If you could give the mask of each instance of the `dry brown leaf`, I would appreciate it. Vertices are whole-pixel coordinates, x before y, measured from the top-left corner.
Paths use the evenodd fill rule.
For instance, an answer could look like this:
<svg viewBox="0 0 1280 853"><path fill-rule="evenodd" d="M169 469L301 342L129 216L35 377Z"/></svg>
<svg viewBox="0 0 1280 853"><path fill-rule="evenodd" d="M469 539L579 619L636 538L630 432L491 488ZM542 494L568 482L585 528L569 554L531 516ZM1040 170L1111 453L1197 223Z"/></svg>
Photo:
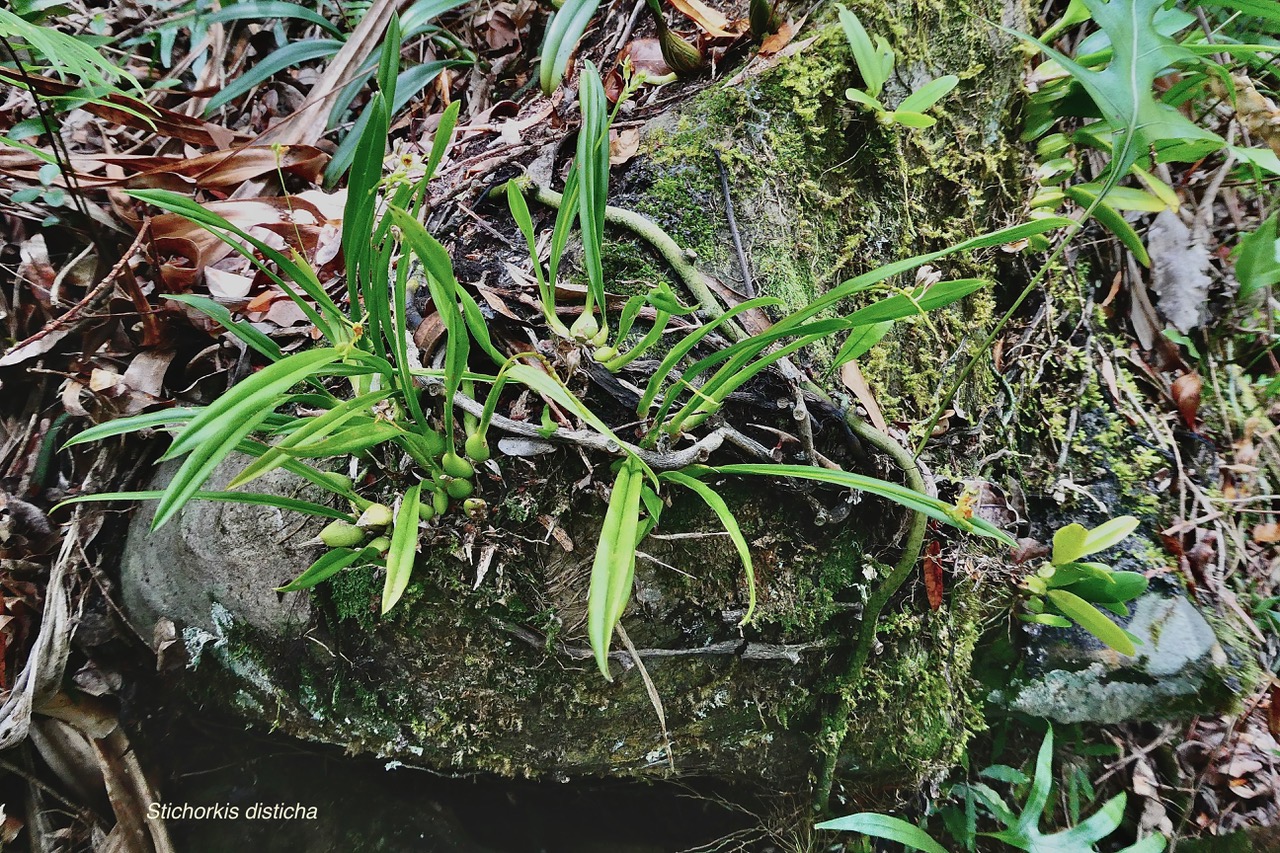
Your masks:
<svg viewBox="0 0 1280 853"><path fill-rule="evenodd" d="M842 384L852 392L867 412L868 418L876 428L883 433L887 433L888 426L874 395L862 374L858 365L853 360L840 366L840 376Z"/></svg>
<svg viewBox="0 0 1280 853"><path fill-rule="evenodd" d="M742 22L736 22L731 24L724 14L707 6L699 0L668 0L673 7L692 20L703 30L714 38L736 38L742 31Z"/></svg>
<svg viewBox="0 0 1280 853"><path fill-rule="evenodd" d="M1252 133L1261 138L1278 154L1280 154L1280 110L1274 102L1260 94L1250 79L1243 75L1236 75L1232 78L1236 86L1236 110L1238 118Z"/></svg>
<svg viewBox="0 0 1280 853"><path fill-rule="evenodd" d="M329 159L325 153L311 146L283 146L278 149L267 146L245 146L192 157L125 155L78 155L72 159L76 182L82 187L158 188L184 192L196 187L222 189L239 186L250 179L280 171L296 175L314 183L319 180ZM19 150L0 150L0 172L31 183L39 183L39 170L46 162L32 153ZM98 174L113 166L121 169L118 176ZM52 183L58 186L67 186L64 177L60 173Z"/></svg>
<svg viewBox="0 0 1280 853"><path fill-rule="evenodd" d="M762 41L759 52L763 56L770 56L776 54L790 44L799 28L799 25L794 25L789 21L781 24L776 32L769 35Z"/></svg>
<svg viewBox="0 0 1280 853"><path fill-rule="evenodd" d="M116 94L104 97L105 103L88 102L80 104L84 110L108 122L138 130L154 132L200 146L220 148L247 143L252 137L203 120L161 108L154 107L142 101ZM19 77L0 67L0 79L12 85L31 86L38 95L60 97L70 95L77 87L59 81L30 75Z"/></svg>
<svg viewBox="0 0 1280 853"><path fill-rule="evenodd" d="M623 165L635 157L639 150L640 132L638 128L627 128L620 131L611 132L609 162L611 166L618 166Z"/></svg>
<svg viewBox="0 0 1280 853"><path fill-rule="evenodd" d="M1280 522L1267 522L1256 525L1252 530L1251 534L1254 541L1260 544L1269 544L1280 542ZM1280 713L1280 708L1277 708L1277 713ZM1272 690L1276 690L1275 685Z"/></svg>
<svg viewBox="0 0 1280 853"><path fill-rule="evenodd" d="M618 59L619 65L629 59L635 72L642 71L654 76L664 76L670 73L672 69L668 66L662 55L660 41L655 38L644 38L633 40L625 46L619 54Z"/></svg>
<svg viewBox="0 0 1280 853"><path fill-rule="evenodd" d="M922 564L924 584L928 600L931 610L936 611L940 609L944 598L944 574L941 559L941 543L936 539L929 542Z"/></svg>
<svg viewBox="0 0 1280 853"><path fill-rule="evenodd" d="M1194 372L1188 372L1180 376L1172 383L1171 394L1181 416L1190 429L1195 430L1201 398L1202 384L1201 376Z"/></svg>

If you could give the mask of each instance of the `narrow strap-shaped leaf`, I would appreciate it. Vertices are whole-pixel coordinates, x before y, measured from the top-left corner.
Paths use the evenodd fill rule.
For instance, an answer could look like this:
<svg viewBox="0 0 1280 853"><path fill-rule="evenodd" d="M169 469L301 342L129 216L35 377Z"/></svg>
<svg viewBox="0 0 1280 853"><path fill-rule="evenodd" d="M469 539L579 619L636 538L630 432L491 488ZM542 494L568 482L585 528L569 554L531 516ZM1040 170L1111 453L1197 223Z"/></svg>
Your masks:
<svg viewBox="0 0 1280 853"><path fill-rule="evenodd" d="M603 233L608 184L608 106L601 79L593 63L587 61L579 80L579 101L583 118L578 137L574 168L579 176L578 214L583 246L583 259L588 278L588 286L591 297L603 318L606 304L603 277Z"/></svg>
<svg viewBox="0 0 1280 853"><path fill-rule="evenodd" d="M322 458L357 454L383 443L397 439L407 434L405 430L393 423L381 422L373 422L367 425L352 426L317 440L284 448L284 452L291 457L299 458Z"/></svg>
<svg viewBox="0 0 1280 853"><path fill-rule="evenodd" d="M849 333L832 363L832 371L841 366L862 356L887 335L894 325L893 321L885 321L856 328Z"/></svg>
<svg viewBox="0 0 1280 853"><path fill-rule="evenodd" d="M224 327L227 331L255 351L272 361L279 361L284 356L278 345L266 335L247 322L235 320L227 308L209 297L195 294L166 294L166 299L188 305L202 312Z"/></svg>
<svg viewBox="0 0 1280 853"><path fill-rule="evenodd" d="M355 550L347 548L334 548L321 556L306 570L298 577L286 585L276 588L276 592L289 592L312 588L346 568L362 560L371 560L376 558L378 552L373 548L366 548Z"/></svg>
<svg viewBox="0 0 1280 853"><path fill-rule="evenodd" d="M635 549L635 533L638 522L641 479L632 476L632 466L625 461L617 473L603 523L593 562L588 597L588 637L599 669L607 680L613 680L607 665L611 634L621 610L616 610L616 601L622 597L622 610L626 602L619 590L634 569Z"/></svg>
<svg viewBox="0 0 1280 853"><path fill-rule="evenodd" d="M1049 725L1037 755L1032 784L1016 828L1025 835L1037 830L1039 822L1048 802L1052 783L1052 764L1054 737L1053 727Z"/></svg>
<svg viewBox="0 0 1280 853"><path fill-rule="evenodd" d="M272 494L234 491L212 491L198 490L191 496L191 500L205 500L274 507L321 517L350 520L351 514L325 505ZM60 502L54 508L75 504L93 502L161 500L166 493L162 490L142 490L98 493L73 497Z"/></svg>
<svg viewBox="0 0 1280 853"><path fill-rule="evenodd" d="M637 409L638 414L643 415L654 403L664 380L673 371L680 360L697 346L703 339L717 328L743 312L762 307L781 305L783 301L770 297L756 297L731 308L718 317L687 334L669 351L649 381Z"/></svg>
<svg viewBox="0 0 1280 853"><path fill-rule="evenodd" d="M466 0L418 0L405 11L401 23L406 40L421 34L427 30L431 21L437 17L465 4Z"/></svg>
<svg viewBox="0 0 1280 853"><path fill-rule="evenodd" d="M213 431L190 451L166 488L157 508L151 526L152 531L157 530L173 518L206 482L220 463L251 433L257 428L270 412L269 408L248 407L244 413L234 412Z"/></svg>
<svg viewBox="0 0 1280 853"><path fill-rule="evenodd" d="M393 11L383 38L382 50L379 57L378 86L388 103L393 105L396 101L397 84L399 73L402 42L401 22L398 14Z"/></svg>
<svg viewBox="0 0 1280 853"><path fill-rule="evenodd" d="M941 250L893 262L846 281L779 321L773 328L794 326L820 313L845 298L868 287L931 262L957 253L1007 244L1050 231L1068 227L1074 224L1072 220L1061 217L1046 217L977 236Z"/></svg>
<svg viewBox="0 0 1280 853"><path fill-rule="evenodd" d="M461 101L456 101L447 107L442 115L434 137L431 151L429 155L424 174L424 183L432 179L452 140L452 135L459 113Z"/></svg>
<svg viewBox="0 0 1280 853"><path fill-rule="evenodd" d="M361 278L367 268L374 249L370 237L373 231L377 189L382 176L383 162L387 144L389 120L387 101L381 92L375 92L369 104L370 120L359 136L350 170L342 233L342 244L352 319L356 319L360 313Z"/></svg>
<svg viewBox="0 0 1280 853"><path fill-rule="evenodd" d="M272 18L301 20L318 25L335 36L342 37L342 31L336 26L310 8L296 3L283 0L242 0L226 5L216 11L200 16L200 21L206 24L248 19L259 21Z"/></svg>
<svg viewBox="0 0 1280 853"><path fill-rule="evenodd" d="M382 596L381 611L384 615L392 609L400 599L408 585L415 562L419 539L419 511L421 482L406 490L395 519L390 545L386 558L387 573Z"/></svg>
<svg viewBox="0 0 1280 853"><path fill-rule="evenodd" d="M912 510L923 513L931 518L962 530L995 539L1012 547L1017 543L1007 534L987 525L979 525L975 519L967 518L952 505L904 486L864 475L812 466L777 464L739 463L701 469L718 473L778 477L792 477L823 482L868 492L895 502Z"/></svg>
<svg viewBox="0 0 1280 853"><path fill-rule="evenodd" d="M1092 217L1114 235L1134 256L1137 261L1146 267L1150 267L1151 259L1143 240L1118 210L1111 206L1107 200L1099 200L1098 197L1079 187L1067 187L1062 192L1085 209L1092 209Z"/></svg>
<svg viewBox="0 0 1280 853"><path fill-rule="evenodd" d="M83 444L142 430L190 422L202 411L204 407L187 408L180 407L159 410L122 418L117 418L85 429L66 440L63 445L64 449L73 446Z"/></svg>
<svg viewBox="0 0 1280 853"><path fill-rule="evenodd" d="M189 451L240 419L260 414L264 417L271 412L280 395L305 378L313 375L342 356L336 348L319 348L295 354L267 366L236 385L208 406L204 407L180 434L162 458L172 458Z"/></svg>
<svg viewBox="0 0 1280 853"><path fill-rule="evenodd" d="M360 414L376 403L391 396L392 391L386 390L364 395L343 403L318 416L306 419L305 423L271 448L244 469L228 484L228 488L237 488L280 466L289 456L289 451L303 444L326 436L351 419Z"/></svg>
<svg viewBox="0 0 1280 853"><path fill-rule="evenodd" d="M877 813L857 813L815 824L817 829L840 831L851 831L874 837L896 842L912 849L932 853L948 853L942 846L920 828L899 818Z"/></svg>
<svg viewBox="0 0 1280 853"><path fill-rule="evenodd" d="M549 22L540 52L540 85L545 95L550 96L559 85L567 66L569 59L586 29L599 4L599 0L566 0L554 14Z"/></svg>
<svg viewBox="0 0 1280 853"><path fill-rule="evenodd" d="M309 266L284 254L225 219L191 200L174 192L158 189L126 190L126 194L171 212L179 214L200 225L249 261L285 291L309 320L331 341L336 340L333 323L342 315ZM244 247L242 240L281 270L282 276ZM320 307L321 313L298 296L295 284ZM233 239L224 232L229 232L239 239Z"/></svg>

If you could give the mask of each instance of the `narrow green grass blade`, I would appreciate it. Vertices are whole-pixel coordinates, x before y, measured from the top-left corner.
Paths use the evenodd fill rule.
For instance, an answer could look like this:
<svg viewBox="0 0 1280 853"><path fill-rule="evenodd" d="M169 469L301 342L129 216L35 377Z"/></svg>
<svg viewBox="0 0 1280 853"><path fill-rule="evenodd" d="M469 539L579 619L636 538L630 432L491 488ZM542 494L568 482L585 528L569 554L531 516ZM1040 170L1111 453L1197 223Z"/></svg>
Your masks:
<svg viewBox="0 0 1280 853"><path fill-rule="evenodd" d="M409 488L405 493L395 519L390 545L386 558L387 573L382 596L381 611L383 615L390 611L400 599L408 585L413 569L419 542L419 511L421 483Z"/></svg>
<svg viewBox="0 0 1280 853"><path fill-rule="evenodd" d="M201 22L207 24L239 20L293 19L315 24L337 37L342 37L343 33L338 27L308 7L296 3L283 0L241 0L200 17Z"/></svg>
<svg viewBox="0 0 1280 853"><path fill-rule="evenodd" d="M249 71L229 84L210 99L203 113L205 117L212 115L218 108L247 93L282 70L306 62L334 56L341 48L344 42L330 39L318 39L290 43L285 45L252 65Z"/></svg>
<svg viewBox="0 0 1280 853"><path fill-rule="evenodd" d="M1013 547L1017 544L1009 535L997 529L981 526L973 519L967 519L952 505L909 488L880 479L854 473L811 466L775 464L742 463L725 465L704 469L718 473L776 477L792 477L823 482L871 493L892 501L950 526L998 540L1003 544Z"/></svg>

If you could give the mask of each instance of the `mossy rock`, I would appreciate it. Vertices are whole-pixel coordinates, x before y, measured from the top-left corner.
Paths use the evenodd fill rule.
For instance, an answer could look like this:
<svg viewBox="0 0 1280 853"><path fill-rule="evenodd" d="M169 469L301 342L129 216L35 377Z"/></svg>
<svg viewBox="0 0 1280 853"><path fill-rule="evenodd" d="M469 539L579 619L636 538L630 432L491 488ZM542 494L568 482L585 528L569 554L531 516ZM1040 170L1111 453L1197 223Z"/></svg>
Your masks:
<svg viewBox="0 0 1280 853"><path fill-rule="evenodd" d="M608 683L581 654L587 581L608 469L563 450L536 467L500 458L503 478L482 474L476 484L491 513L484 523L437 522L403 601L387 618L377 615L381 577L371 568L344 573L313 594L309 624L275 632L238 618L236 601L222 600L206 625L181 625L200 662L183 683L200 702L290 734L449 772L492 772L516 776L702 774L800 792L810 783L823 730L857 631L860 606L888 569L870 555L893 559L903 519L893 506L865 497L840 525L815 526L813 497L776 486L725 487L753 550L759 593L757 620L740 629L747 593L737 557L712 514L693 497L676 496L660 531L701 537L646 541L633 600L623 621L664 708L665 736L640 671L619 653ZM1009 10L997 0L922 1L858 6L867 25L895 36L900 72L885 95L892 102L925 79L953 72L963 81L927 132L881 126L843 99L857 78L831 8L819 10L815 42L759 71L712 85L663 122L646 128L642 156L619 177L612 203L650 215L699 257L701 267L733 285L737 277L712 148L722 152L759 290L798 307L846 278L891 260L932 250L1020 219L1019 179L1024 161L1011 131L1022 65L1012 40L984 20L1008 20ZM855 703L840 765L851 780L871 791L909 784L951 763L979 719L969 684L972 649L991 606L961 577L940 611L903 594L882 620L878 652L852 698ZM995 289L922 320L902 321L863 368L889 421L917 423L931 412L938 388L955 377L991 323ZM614 282L668 274L647 249L613 233L609 260ZM1002 278L999 252L946 263L946 276ZM992 390L983 380L965 389L962 406L981 409ZM210 525L204 536L252 539L261 532ZM886 461L869 459L861 467L882 477L900 476ZM823 378L831 348L807 366ZM226 572L255 572L247 564L225 567ZM565 541L550 533L544 519L553 520Z"/></svg>

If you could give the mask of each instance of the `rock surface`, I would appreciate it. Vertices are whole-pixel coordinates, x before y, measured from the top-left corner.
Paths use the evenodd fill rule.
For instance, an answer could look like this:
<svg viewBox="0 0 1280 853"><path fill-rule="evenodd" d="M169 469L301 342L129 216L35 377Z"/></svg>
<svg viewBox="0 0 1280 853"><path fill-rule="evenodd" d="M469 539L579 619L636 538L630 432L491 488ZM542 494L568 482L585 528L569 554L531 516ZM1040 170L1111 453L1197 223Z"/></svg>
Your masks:
<svg viewBox="0 0 1280 853"><path fill-rule="evenodd" d="M154 501L143 504L132 519L121 565L121 584L126 611L142 636L150 636L158 619L170 618L178 627L214 631L227 618L270 633L287 632L310 621L310 607L306 597L281 598L273 589L296 577L315 555L316 548L299 545L316 534L323 523L274 508L213 501L192 501L171 523L154 532L148 530L154 515ZM299 481L277 470L255 482L253 490L298 495ZM221 490L250 459L246 457L233 457L216 472L205 489ZM148 488L164 489L179 465L173 461L160 467ZM227 616L215 619L216 605Z"/></svg>
<svg viewBox="0 0 1280 853"><path fill-rule="evenodd" d="M1233 667L1214 630L1201 612L1178 590L1150 590L1130 605L1131 618L1117 621L1141 641L1134 657L1122 655L1102 645L1081 629L1046 629L1032 643L1028 653L1026 679L998 695L998 701L1013 710L1066 723L1175 719L1220 708L1232 694Z"/></svg>

